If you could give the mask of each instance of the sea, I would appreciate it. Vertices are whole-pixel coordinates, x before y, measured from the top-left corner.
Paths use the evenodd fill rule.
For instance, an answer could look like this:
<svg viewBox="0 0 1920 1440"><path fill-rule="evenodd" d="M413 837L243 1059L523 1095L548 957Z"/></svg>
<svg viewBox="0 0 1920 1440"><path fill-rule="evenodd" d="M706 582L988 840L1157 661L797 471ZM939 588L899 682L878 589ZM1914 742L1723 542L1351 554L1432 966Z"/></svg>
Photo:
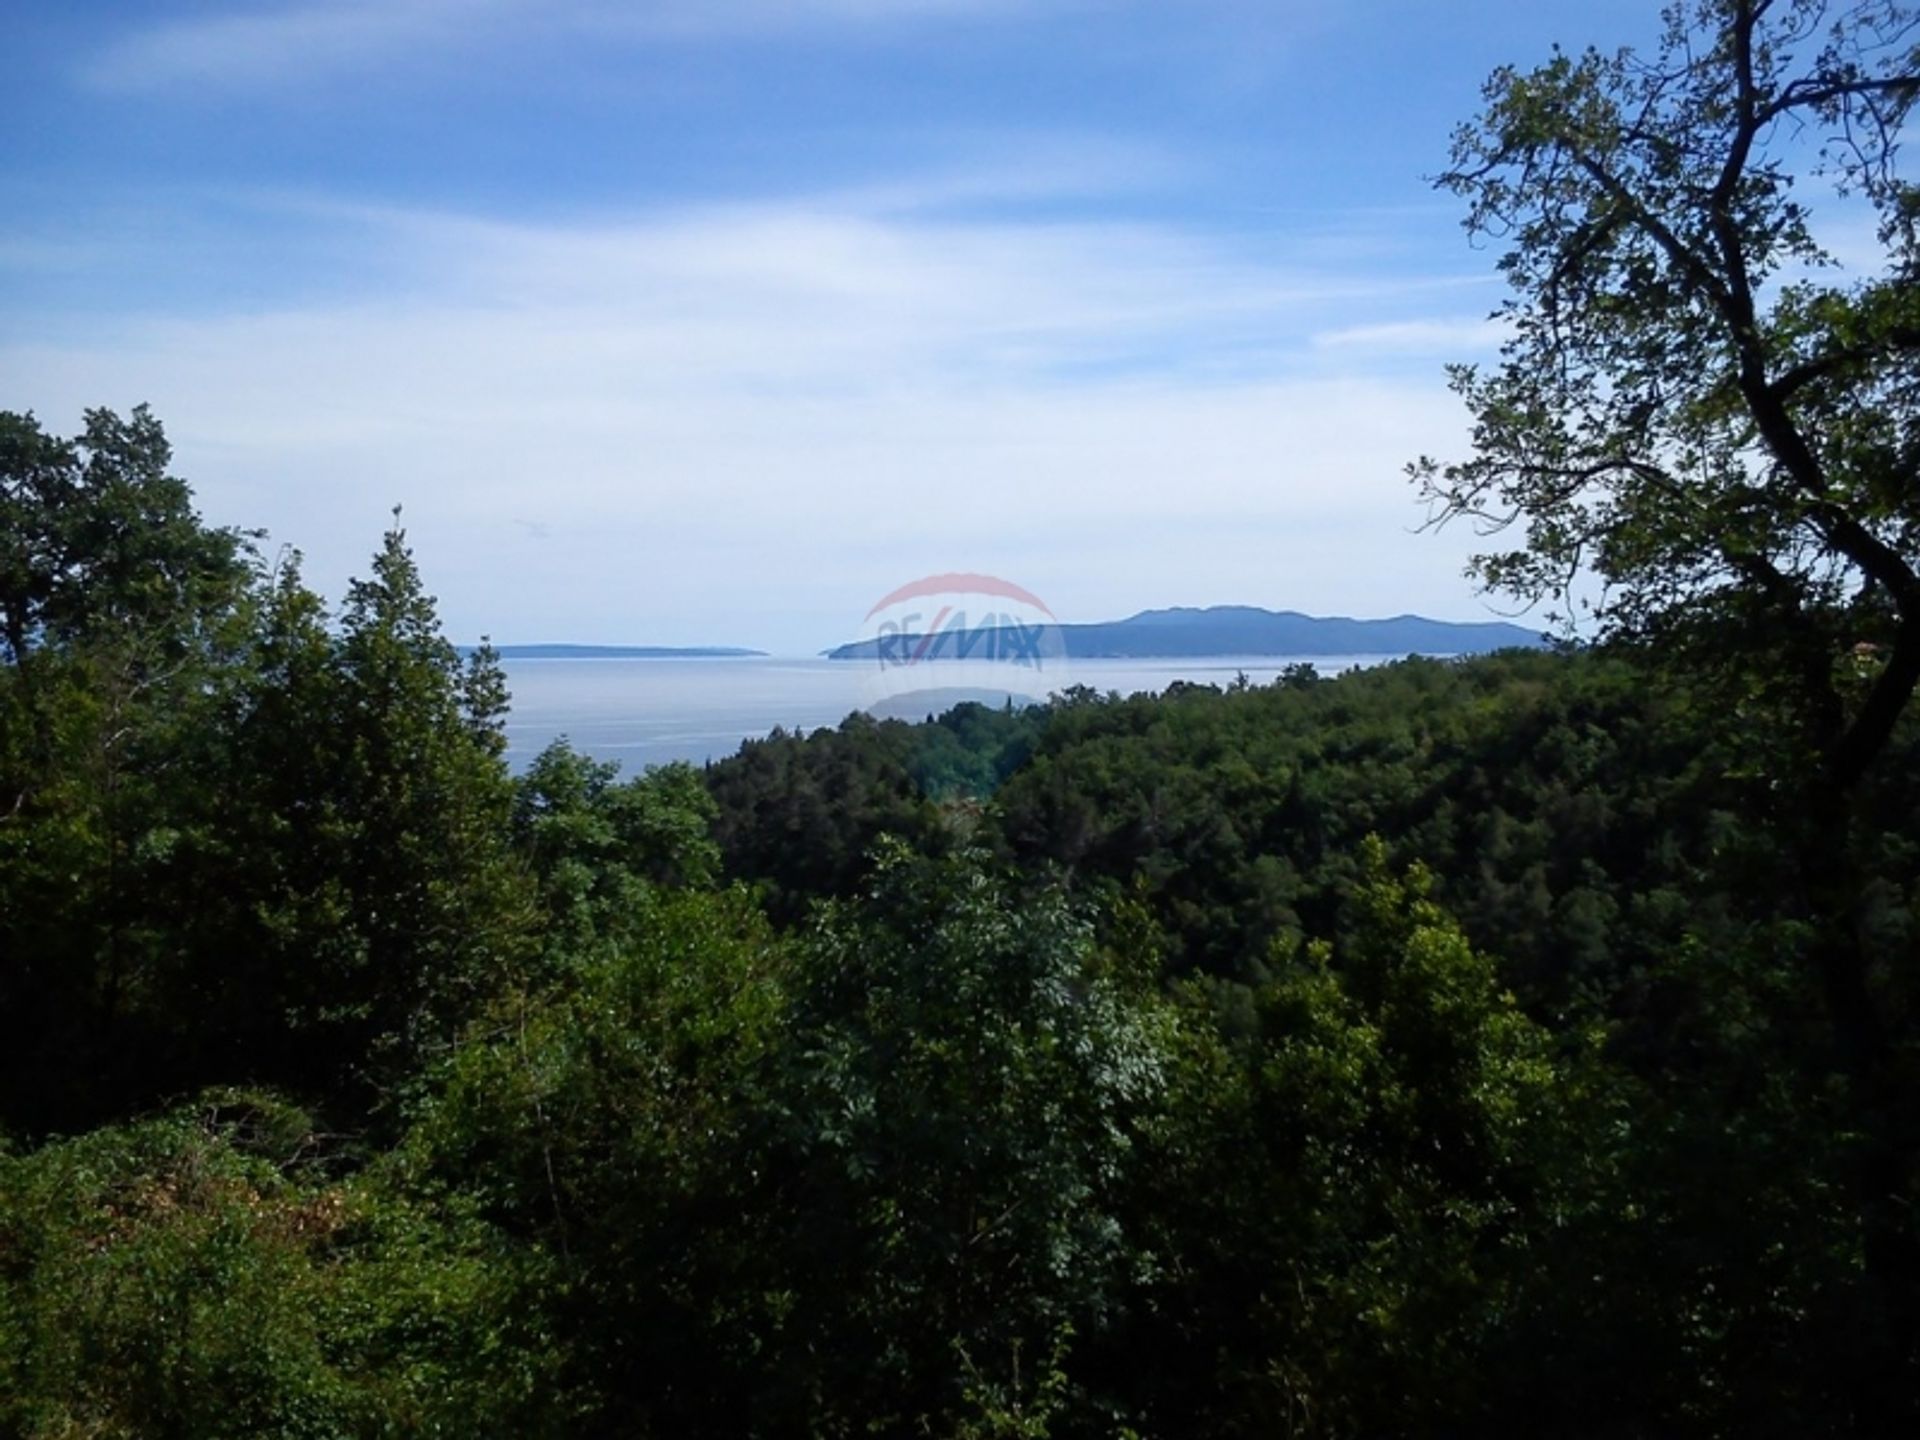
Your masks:
<svg viewBox="0 0 1920 1440"><path fill-rule="evenodd" d="M597 760L618 762L627 775L677 760L700 765L734 755L745 740L764 737L777 728L790 732L836 727L852 712L863 710L883 718L924 719L965 698L996 706L1044 697L985 686L900 693L897 684L877 684L876 667L858 660L758 657L522 658L504 662L513 702L506 726L509 763L517 772L559 738ZM1250 684L1269 684L1290 665L1309 662L1324 676L1401 657L1394 656L1270 656L1076 660L1057 686L1085 686L1105 694L1159 693L1177 681L1226 687L1244 674Z"/></svg>

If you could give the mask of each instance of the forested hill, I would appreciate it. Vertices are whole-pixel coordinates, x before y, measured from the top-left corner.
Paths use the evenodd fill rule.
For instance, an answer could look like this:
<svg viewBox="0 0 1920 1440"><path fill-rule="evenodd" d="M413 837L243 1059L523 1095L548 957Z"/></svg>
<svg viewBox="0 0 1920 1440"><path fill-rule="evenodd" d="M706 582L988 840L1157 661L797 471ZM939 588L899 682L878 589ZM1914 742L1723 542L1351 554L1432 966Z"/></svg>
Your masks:
<svg viewBox="0 0 1920 1440"><path fill-rule="evenodd" d="M1319 616L1242 606L1153 609L1119 621L1057 626L1066 655L1073 658L1142 658L1214 656L1459 655L1546 644L1542 634L1503 622L1447 622L1411 615L1372 620ZM975 632L942 632L934 636L925 658L935 659L1006 653L989 632L974 642ZM883 641L871 639L841 645L827 652L832 659L874 659ZM905 636L890 642L917 647L920 636Z"/></svg>
<svg viewBox="0 0 1920 1440"><path fill-rule="evenodd" d="M1658 648L1409 660L1323 679L1301 662L1276 681L1125 697L1080 689L1026 711L963 706L920 726L853 716L835 730L749 742L727 763L626 776L556 744L517 776L503 762L504 678L490 652L456 653L398 531L336 608L194 513L153 418L94 412L74 442L0 413L28 555L60 561L0 577L0 1436L840 1437L863 1434L1045 1440L1502 1435L1685 1437L1916 1434L1904 1256L1883 1251L1866 1201L1911 1195L1920 751L1905 719L1838 822L1815 807L1801 740L1762 691L1730 705L1724 677L1687 680ZM1883 1060L1853 1060L1828 966L1838 938L1862 968Z"/></svg>

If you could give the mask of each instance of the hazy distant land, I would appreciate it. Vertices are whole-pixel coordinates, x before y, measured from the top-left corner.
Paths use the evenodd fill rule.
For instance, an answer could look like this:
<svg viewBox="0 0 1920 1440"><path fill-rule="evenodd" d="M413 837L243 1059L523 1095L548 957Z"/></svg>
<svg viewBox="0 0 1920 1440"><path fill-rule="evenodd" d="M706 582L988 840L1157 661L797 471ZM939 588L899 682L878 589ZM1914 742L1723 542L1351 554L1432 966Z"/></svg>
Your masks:
<svg viewBox="0 0 1920 1440"><path fill-rule="evenodd" d="M1059 625L1056 633L1067 657L1083 659L1164 658L1283 655L1293 656L1425 654L1436 655L1475 654L1510 648L1538 648L1548 643L1542 634L1505 622L1446 622L1408 614L1385 619L1322 617L1243 606L1219 606L1203 608L1179 607L1146 611L1121 621ZM875 659L880 645L914 644L920 636L854 641L824 652L834 660ZM936 634L926 659L963 659L960 633L945 630ZM968 653L991 656L998 647L980 643Z"/></svg>
<svg viewBox="0 0 1920 1440"><path fill-rule="evenodd" d="M1410 614L1381 619L1326 617L1247 606L1155 608L1118 621L1058 625L1048 632L1047 647L1078 659L1182 659L1277 656L1299 657L1479 654L1509 648L1539 648L1549 643L1541 633L1505 622L1448 622ZM502 660L767 658L771 652L743 646L683 646L536 643L495 646ZM1000 647L985 642L998 632L988 627L968 631L965 655L960 631L939 631L923 659L991 657ZM832 660L874 660L882 640L865 638L819 652ZM889 645L917 645L923 636L889 637Z"/></svg>

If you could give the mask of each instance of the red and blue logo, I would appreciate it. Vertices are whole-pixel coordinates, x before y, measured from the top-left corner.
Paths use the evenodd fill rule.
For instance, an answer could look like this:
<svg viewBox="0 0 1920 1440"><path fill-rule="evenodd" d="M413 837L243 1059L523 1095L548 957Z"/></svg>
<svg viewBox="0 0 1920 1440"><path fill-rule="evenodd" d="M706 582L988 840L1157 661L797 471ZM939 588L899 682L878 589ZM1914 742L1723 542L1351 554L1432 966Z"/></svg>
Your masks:
<svg viewBox="0 0 1920 1440"><path fill-rule="evenodd" d="M966 698L992 703L1041 701L1066 687L1066 644L1058 621L1041 598L1021 586L992 575L955 572L923 577L895 589L869 609L859 640L835 652L837 658L860 660L869 666L868 709L899 713L945 707Z"/></svg>

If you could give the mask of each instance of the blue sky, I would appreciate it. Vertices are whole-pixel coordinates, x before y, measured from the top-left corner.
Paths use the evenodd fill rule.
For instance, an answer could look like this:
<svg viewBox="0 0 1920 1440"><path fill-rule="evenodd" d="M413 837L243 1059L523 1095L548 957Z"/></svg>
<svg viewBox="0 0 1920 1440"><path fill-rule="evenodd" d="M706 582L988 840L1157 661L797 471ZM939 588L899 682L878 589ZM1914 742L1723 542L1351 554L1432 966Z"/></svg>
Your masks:
<svg viewBox="0 0 1920 1440"><path fill-rule="evenodd" d="M1465 427L1441 369L1492 344L1493 257L1466 244L1455 203L1426 186L1490 68L1566 46L1645 41L1652 4L1241 0L327 0L133 4L14 0L0 138L0 401L71 432L84 406L153 403L210 520L256 526L306 553L309 579L333 596L362 565L397 502L456 638L752 644L798 654L853 634L873 599L920 574L971 569L1018 580L1066 620L1103 619L1162 604L1250 603L1328 613L1487 616L1459 569L1473 537L1426 533L1400 466L1419 452L1457 452Z"/></svg>

